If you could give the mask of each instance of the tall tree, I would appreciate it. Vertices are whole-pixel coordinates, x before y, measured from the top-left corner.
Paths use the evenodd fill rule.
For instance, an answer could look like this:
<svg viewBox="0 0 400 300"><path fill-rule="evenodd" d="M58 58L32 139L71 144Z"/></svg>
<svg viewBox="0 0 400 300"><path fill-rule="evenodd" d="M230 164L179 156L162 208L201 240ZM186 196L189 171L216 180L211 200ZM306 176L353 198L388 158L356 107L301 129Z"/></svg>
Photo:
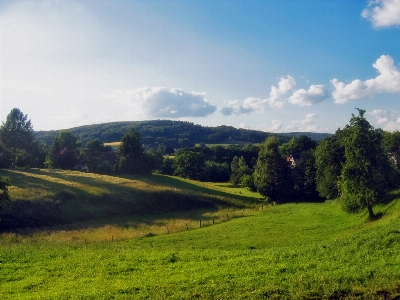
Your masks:
<svg viewBox="0 0 400 300"><path fill-rule="evenodd" d="M13 108L8 115L5 124L4 121L0 129L0 140L3 145L12 155L12 164L14 167L19 154L20 155L25 151L29 153L29 151L34 142L33 129L32 125L30 120L28 120L28 116L23 114L18 108Z"/></svg>
<svg viewBox="0 0 400 300"><path fill-rule="evenodd" d="M334 199L338 198L340 194L339 185L338 185L342 169L342 165L345 160L343 139L345 135L345 131L338 129L334 136L326 138L326 139L320 142L315 151L316 179L316 189L321 197L328 199Z"/></svg>
<svg viewBox="0 0 400 300"><path fill-rule="evenodd" d="M347 132L344 140L345 154L345 162L342 169L340 181L341 197L343 207L346 211L355 212L367 208L370 219L374 218L373 206L383 201L384 197L389 191L390 183L392 179L391 175L393 170L388 158L385 154L382 144L382 131L373 128L364 116L365 110L358 108L359 116L353 114L349 124L346 129Z"/></svg>
<svg viewBox="0 0 400 300"><path fill-rule="evenodd" d="M287 202L287 192L289 184L288 179L288 168L286 163L279 152L278 148L279 146L279 140L275 137L268 137L265 142L261 145L257 162L255 167L254 178L254 183L258 191L261 195L269 197L272 201Z"/></svg>
<svg viewBox="0 0 400 300"><path fill-rule="evenodd" d="M93 140L88 141L84 149L83 150L84 161L88 171L91 172L97 172L97 169L100 165L102 161L102 153L104 146L102 142L101 142L97 139Z"/></svg>
<svg viewBox="0 0 400 300"><path fill-rule="evenodd" d="M47 158L46 159L46 165L51 168L74 169L78 161L79 157L79 153L80 143L77 137L73 135L68 131L63 130L54 139Z"/></svg>
<svg viewBox="0 0 400 300"><path fill-rule="evenodd" d="M133 127L123 136L122 141L118 149L119 164L118 165L118 171L122 173L136 174L151 173L151 167L145 158L144 152L140 138L138 132Z"/></svg>

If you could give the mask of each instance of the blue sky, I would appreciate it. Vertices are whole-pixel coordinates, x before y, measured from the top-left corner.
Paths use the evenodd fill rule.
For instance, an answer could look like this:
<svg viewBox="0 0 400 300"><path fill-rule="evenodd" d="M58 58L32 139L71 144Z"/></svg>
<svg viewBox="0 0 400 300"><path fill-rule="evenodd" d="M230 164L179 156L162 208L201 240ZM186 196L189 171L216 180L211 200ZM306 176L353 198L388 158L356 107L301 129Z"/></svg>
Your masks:
<svg viewBox="0 0 400 300"><path fill-rule="evenodd" d="M400 0L314 1L283 0L265 1L154 1L69 1L64 0L12 1L0 0L0 118L3 122L12 108L17 107L31 119L35 130L64 129L82 125L116 121L160 119L184 120L207 126L225 125L274 132L306 131L331 132L346 125L357 107L367 110L367 118L373 126L392 131L400 129Z"/></svg>

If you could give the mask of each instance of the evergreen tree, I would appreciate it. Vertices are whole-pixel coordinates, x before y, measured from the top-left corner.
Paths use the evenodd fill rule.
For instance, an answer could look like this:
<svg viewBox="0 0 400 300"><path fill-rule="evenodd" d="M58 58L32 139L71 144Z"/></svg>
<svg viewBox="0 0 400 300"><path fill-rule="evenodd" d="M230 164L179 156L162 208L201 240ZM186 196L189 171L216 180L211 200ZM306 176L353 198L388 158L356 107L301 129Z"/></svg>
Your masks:
<svg viewBox="0 0 400 300"><path fill-rule="evenodd" d="M389 192L390 183L392 179L393 170L382 146L382 131L374 129L364 117L365 110L357 109L359 112L359 116L353 115L346 129L347 132L344 140L345 154L345 162L342 169L340 181L341 195L342 204L344 209L349 212L355 212L367 208L370 218L374 218L373 207L384 200L385 195Z"/></svg>
<svg viewBox="0 0 400 300"><path fill-rule="evenodd" d="M34 143L33 128L31 122L26 115L23 114L18 108L14 108L8 115L5 124L4 121L0 129L0 140L5 149L9 151L12 155L12 166L14 166L17 160L20 155L26 156L30 151Z"/></svg>

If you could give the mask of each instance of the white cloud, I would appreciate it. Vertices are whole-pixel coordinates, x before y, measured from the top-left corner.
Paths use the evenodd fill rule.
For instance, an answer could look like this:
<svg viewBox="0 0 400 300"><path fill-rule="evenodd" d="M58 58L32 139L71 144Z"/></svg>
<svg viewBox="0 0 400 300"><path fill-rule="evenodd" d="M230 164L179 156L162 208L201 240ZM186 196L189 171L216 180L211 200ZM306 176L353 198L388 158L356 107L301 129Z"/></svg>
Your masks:
<svg viewBox="0 0 400 300"><path fill-rule="evenodd" d="M385 130L388 131L393 131L400 130L400 114L396 112L392 111L380 110L374 110L371 112L367 114L369 114L376 118L377 122L377 124Z"/></svg>
<svg viewBox="0 0 400 300"><path fill-rule="evenodd" d="M144 87L133 90L128 90L124 91L118 90L111 98L120 103L135 107L135 114L141 114L147 117L156 118L172 118L195 117L205 117L215 112L216 106L211 105L207 100L204 93L192 92L186 92L181 89L176 88L168 89L164 87Z"/></svg>
<svg viewBox="0 0 400 300"><path fill-rule="evenodd" d="M245 99L241 106L238 100L229 101L227 106L221 109L221 113L226 116L234 114L237 115L245 114L253 112L261 113L268 109L278 108L282 108L285 100L283 97L290 91L292 90L296 83L295 79L289 75L285 78L281 78L277 87L272 85L269 97L264 99L260 98L250 97Z"/></svg>
<svg viewBox="0 0 400 300"><path fill-rule="evenodd" d="M272 122L272 126L270 130L272 132L280 131L282 128L282 123L278 120L273 120Z"/></svg>
<svg viewBox="0 0 400 300"><path fill-rule="evenodd" d="M400 25L400 0L374 0L369 2L368 7L363 10L361 16L365 18L372 22L373 26L377 28L380 27L385 27L396 26Z"/></svg>
<svg viewBox="0 0 400 300"><path fill-rule="evenodd" d="M319 132L322 130L314 122L318 116L319 115L310 113L306 115L305 119L301 120L292 121L292 122L286 125L283 125L281 121L277 120L273 120L272 122L272 126L267 126L269 125L263 124L259 125L260 130L263 130L269 132Z"/></svg>
<svg viewBox="0 0 400 300"><path fill-rule="evenodd" d="M288 75L287 78L281 78L279 84L278 82L278 87L272 86L271 89L270 96L267 101L267 102L271 108L276 108L274 107L280 108L283 106L282 97L285 95L294 88L296 82L294 78Z"/></svg>
<svg viewBox="0 0 400 300"><path fill-rule="evenodd" d="M293 104L296 104L302 106L309 106L313 105L322 101L327 97L327 93L325 87L322 85L311 85L308 91L304 89L300 89L294 92L292 96L289 98L289 102Z"/></svg>
<svg viewBox="0 0 400 300"><path fill-rule="evenodd" d="M398 69L394 64L392 57L388 55L382 55L372 66L378 71L379 75L375 78L364 81L357 79L348 84L339 81L335 78L331 80L331 82L335 89L332 93L333 98L335 99L335 103L344 103L350 100L355 100L357 99L371 97L377 94L384 93L400 93L400 73Z"/></svg>
<svg viewBox="0 0 400 300"><path fill-rule="evenodd" d="M394 121L392 121L388 122L388 123L383 129L387 131L399 131L400 129L400 117L398 118Z"/></svg>

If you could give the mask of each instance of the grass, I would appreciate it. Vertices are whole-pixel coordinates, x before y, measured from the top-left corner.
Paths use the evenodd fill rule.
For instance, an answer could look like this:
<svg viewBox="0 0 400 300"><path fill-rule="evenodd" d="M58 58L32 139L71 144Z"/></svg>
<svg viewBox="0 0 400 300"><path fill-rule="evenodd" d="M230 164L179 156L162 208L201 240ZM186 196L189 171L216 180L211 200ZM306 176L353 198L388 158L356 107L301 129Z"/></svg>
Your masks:
<svg viewBox="0 0 400 300"><path fill-rule="evenodd" d="M87 223L84 229L50 230L31 234L3 233L0 238L0 298L5 299L391 299L400 296L400 203L399 194L394 194L394 200L389 204L376 207L375 211L383 216L378 221L367 222L367 213L352 215L344 213L336 202L310 204L306 203L280 205L256 210L247 208L243 217L232 218L227 222L210 223L174 233L163 232L155 233L153 228L136 237L116 239L116 235L134 227L89 227ZM249 201L248 195L237 194L237 190L225 185L206 183L199 185L189 181L180 181L173 187L183 191L193 188L192 193L210 193L212 187L216 198L226 197L230 189L233 198L230 203L238 206L238 201ZM177 224L192 212L170 212L152 216L151 224ZM146 184L156 181L160 189L174 178L159 176L137 180L147 190ZM198 216L210 217L220 211L204 208L197 211ZM86 191L91 185L82 179L83 186L74 187ZM70 174L57 178L76 182L71 177L78 174ZM89 234L110 237L88 239ZM228 211L234 206L222 208ZM136 222L136 216L130 220Z"/></svg>

